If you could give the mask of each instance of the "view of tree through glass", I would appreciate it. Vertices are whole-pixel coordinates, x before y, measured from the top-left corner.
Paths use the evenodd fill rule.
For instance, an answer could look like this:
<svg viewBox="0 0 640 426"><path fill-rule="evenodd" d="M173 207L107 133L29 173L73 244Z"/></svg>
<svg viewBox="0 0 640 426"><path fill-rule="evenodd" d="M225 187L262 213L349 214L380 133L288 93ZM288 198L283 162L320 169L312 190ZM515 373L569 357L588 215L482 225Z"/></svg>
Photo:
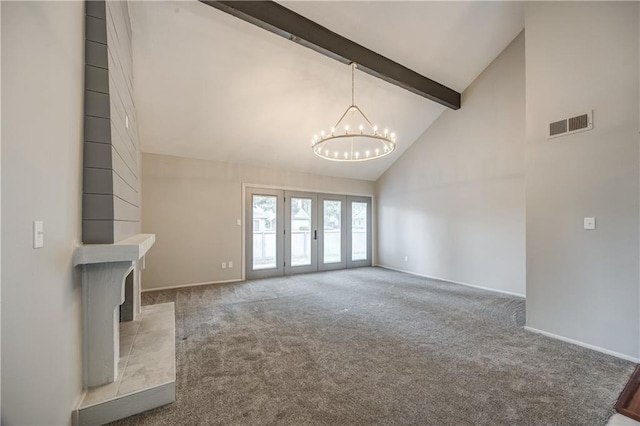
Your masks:
<svg viewBox="0 0 640 426"><path fill-rule="evenodd" d="M300 198L291 197L291 222L290 226L291 232L291 262L292 266L311 265L311 246L312 232L311 228L312 206L312 199Z"/></svg>
<svg viewBox="0 0 640 426"><path fill-rule="evenodd" d="M351 256L352 261L367 260L367 202L352 202L351 206L352 236L352 251Z"/></svg>
<svg viewBox="0 0 640 426"><path fill-rule="evenodd" d="M276 245L277 201L277 196L257 195L253 195L252 198L253 225L252 223L253 237L253 269L264 269L276 267Z"/></svg>
<svg viewBox="0 0 640 426"><path fill-rule="evenodd" d="M335 200L324 200L323 207L323 224L324 251L323 255L324 263L335 263L341 261L341 201Z"/></svg>

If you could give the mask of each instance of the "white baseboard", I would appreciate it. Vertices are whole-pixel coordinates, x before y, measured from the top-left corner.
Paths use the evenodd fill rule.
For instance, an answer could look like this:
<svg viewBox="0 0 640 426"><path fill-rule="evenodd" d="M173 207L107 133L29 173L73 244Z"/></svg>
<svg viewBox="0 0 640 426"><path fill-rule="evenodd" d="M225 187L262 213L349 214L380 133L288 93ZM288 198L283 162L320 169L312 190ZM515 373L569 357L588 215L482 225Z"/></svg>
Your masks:
<svg viewBox="0 0 640 426"><path fill-rule="evenodd" d="M485 290L518 297L525 298L525 295L523 294L501 290L493 288L480 286L471 284L438 277L421 274L414 272L400 269L379 264L375 265L376 266L387 269L412 275L435 280L456 284L479 289Z"/></svg>
<svg viewBox="0 0 640 426"><path fill-rule="evenodd" d="M640 363L640 358L633 357L603 348L565 337L531 327L525 325L524 329L528 331L543 335L552 338L579 346L609 355L629 361L636 363Z"/></svg>
<svg viewBox="0 0 640 426"><path fill-rule="evenodd" d="M208 282L195 283L161 287L151 288L140 290L143 292L149 292L166 290L200 286L216 284L221 284L237 282L244 281L241 279L230 279L232 280L227 280Z"/></svg>
<svg viewBox="0 0 640 426"><path fill-rule="evenodd" d="M612 356L636 363L640 363L640 358L638 358L613 351L593 345L544 331L532 327L526 326L523 328L528 331L540 334L551 338L559 340ZM525 298L525 295L517 293L500 290L446 279L417 273L383 265L377 264L378 267L430 279L461 285L504 294Z"/></svg>

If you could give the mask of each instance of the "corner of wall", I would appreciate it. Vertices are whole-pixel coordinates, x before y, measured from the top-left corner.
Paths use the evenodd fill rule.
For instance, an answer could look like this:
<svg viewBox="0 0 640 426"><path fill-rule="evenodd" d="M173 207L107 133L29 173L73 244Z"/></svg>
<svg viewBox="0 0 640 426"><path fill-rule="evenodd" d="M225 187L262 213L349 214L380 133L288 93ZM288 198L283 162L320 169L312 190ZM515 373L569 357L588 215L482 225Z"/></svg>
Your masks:
<svg viewBox="0 0 640 426"><path fill-rule="evenodd" d="M638 2L528 2L525 9L526 41L527 163L526 178L527 326L552 334L633 358L640 358L640 151L638 141L640 113L640 37ZM553 139L547 139L547 129L550 122L588 111L593 109L593 129ZM583 217L597 217L597 230L583 230ZM605 66L615 62L616 67Z"/></svg>
<svg viewBox="0 0 640 426"><path fill-rule="evenodd" d="M84 5L80 2L2 2L0 6L2 23L2 148L1 153L2 183L2 247L1 254L2 304L1 403L3 424L69 424L74 405L82 391L82 317L79 272L72 267L73 246L80 241L81 205L82 184L81 180L84 49ZM33 220L43 220L45 233L44 246L36 249L32 245ZM32 312L37 312L37 321L24 320Z"/></svg>
<svg viewBox="0 0 640 426"><path fill-rule="evenodd" d="M457 111L445 111L376 182L378 256L377 263L401 270L454 282L460 282L510 293L523 294L525 290L524 126L525 108L524 37L521 32L492 62L463 93L463 107Z"/></svg>

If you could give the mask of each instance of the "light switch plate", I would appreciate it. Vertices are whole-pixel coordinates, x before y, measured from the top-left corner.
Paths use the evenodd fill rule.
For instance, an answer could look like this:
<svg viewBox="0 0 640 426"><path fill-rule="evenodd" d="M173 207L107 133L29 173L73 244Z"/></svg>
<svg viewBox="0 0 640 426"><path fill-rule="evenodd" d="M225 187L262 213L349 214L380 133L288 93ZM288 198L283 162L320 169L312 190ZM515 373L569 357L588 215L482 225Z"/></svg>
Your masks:
<svg viewBox="0 0 640 426"><path fill-rule="evenodd" d="M237 226L241 226L241 219L237 219Z"/></svg>
<svg viewBox="0 0 640 426"><path fill-rule="evenodd" d="M587 230L595 230L596 228L596 226L595 217L585 217L584 220L584 229Z"/></svg>
<svg viewBox="0 0 640 426"><path fill-rule="evenodd" d="M228 262L228 267L231 268L233 268L233 262L231 261Z"/></svg>
<svg viewBox="0 0 640 426"><path fill-rule="evenodd" d="M43 247L44 243L44 235L43 222L41 221L34 221L33 224L33 248L35 249Z"/></svg>
<svg viewBox="0 0 640 426"><path fill-rule="evenodd" d="M221 268L224 269L226 269L226 263L224 262L221 263Z"/></svg>

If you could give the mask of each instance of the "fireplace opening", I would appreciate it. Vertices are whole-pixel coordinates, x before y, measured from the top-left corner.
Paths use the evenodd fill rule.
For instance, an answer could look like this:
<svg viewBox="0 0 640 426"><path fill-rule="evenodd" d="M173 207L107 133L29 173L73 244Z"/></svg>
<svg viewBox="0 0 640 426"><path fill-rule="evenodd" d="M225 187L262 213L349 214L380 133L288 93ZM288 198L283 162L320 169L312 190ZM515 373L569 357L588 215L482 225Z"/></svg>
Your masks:
<svg viewBox="0 0 640 426"><path fill-rule="evenodd" d="M135 269L134 267L125 278L124 292L125 290L125 301L120 306L120 322L126 322L134 320L134 286L134 277Z"/></svg>

